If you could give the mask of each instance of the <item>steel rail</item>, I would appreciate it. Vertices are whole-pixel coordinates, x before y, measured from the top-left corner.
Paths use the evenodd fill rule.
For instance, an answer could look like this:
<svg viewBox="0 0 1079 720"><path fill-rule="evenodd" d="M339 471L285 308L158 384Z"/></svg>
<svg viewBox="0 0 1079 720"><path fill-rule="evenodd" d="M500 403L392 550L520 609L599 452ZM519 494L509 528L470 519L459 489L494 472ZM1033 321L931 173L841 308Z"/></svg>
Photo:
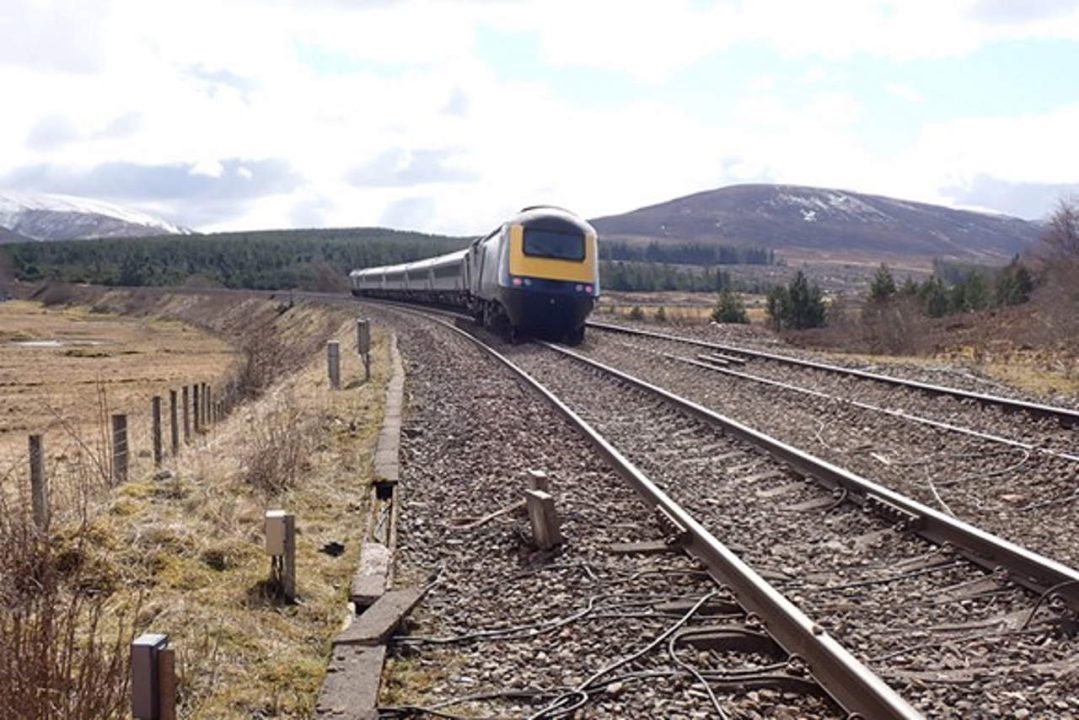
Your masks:
<svg viewBox="0 0 1079 720"><path fill-rule="evenodd" d="M668 353L659 353L660 356L677 362L792 392L841 403L872 412L877 412L906 421L976 438L982 440L1015 448L1028 452L1049 456L1072 462L1079 462L1079 455L1064 452L961 426L924 417L903 411L879 406L804 387L751 374Z"/></svg>
<svg viewBox="0 0 1079 720"><path fill-rule="evenodd" d="M1054 419L1066 427L1079 427L1079 411L1061 407L996 396L918 381L899 378L877 373L791 357L778 354L669 334L595 321L588 321L587 326L602 330L667 340L808 368L876 381L896 386L911 388L936 395L944 395L973 400L986 405L993 405L1012 412L1024 412L1034 416Z"/></svg>
<svg viewBox="0 0 1079 720"><path fill-rule="evenodd" d="M815 680L854 719L870 720L915 719L923 716L817 624L733 553L686 511L669 497L589 424L533 377L480 339L444 320L412 309L394 308L440 324L474 343L507 368L570 422L611 466L648 504L674 522L683 538L683 546L687 553L700 561L716 581L728 587L746 611L757 615L773 638L787 653L804 661Z"/></svg>
<svg viewBox="0 0 1079 720"><path fill-rule="evenodd" d="M896 516L912 530L932 542L950 547L975 564L992 571L1004 568L1011 580L1041 595L1050 593L1064 601L1074 612L1079 612L1079 571L919 503L907 497L659 387L565 348L549 343L542 343L545 347L658 397L705 423L717 426L778 458L800 473L828 487L845 489L851 500L874 509L887 516Z"/></svg>

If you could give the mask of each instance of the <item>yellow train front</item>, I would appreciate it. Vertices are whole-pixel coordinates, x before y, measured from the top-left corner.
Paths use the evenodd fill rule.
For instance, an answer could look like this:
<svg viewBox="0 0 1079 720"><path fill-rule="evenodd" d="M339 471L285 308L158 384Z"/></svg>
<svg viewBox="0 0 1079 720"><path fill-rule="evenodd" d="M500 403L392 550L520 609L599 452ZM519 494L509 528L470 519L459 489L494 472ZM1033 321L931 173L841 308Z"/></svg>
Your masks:
<svg viewBox="0 0 1079 720"><path fill-rule="evenodd" d="M585 322L599 295L597 236L590 224L568 211L553 207L541 206L524 209L486 237L473 242L467 256L470 292L469 307L474 315L488 327L513 335L521 333L564 340L575 345L583 339Z"/></svg>
<svg viewBox="0 0 1079 720"><path fill-rule="evenodd" d="M466 249L433 258L398 265L354 270L350 275L353 295L380 297L409 302L450 305L467 308L482 324L513 339L523 333L577 344L583 340L585 322L599 295L597 234L590 224L567 210L548 206L528 207L484 237L474 240Z"/></svg>

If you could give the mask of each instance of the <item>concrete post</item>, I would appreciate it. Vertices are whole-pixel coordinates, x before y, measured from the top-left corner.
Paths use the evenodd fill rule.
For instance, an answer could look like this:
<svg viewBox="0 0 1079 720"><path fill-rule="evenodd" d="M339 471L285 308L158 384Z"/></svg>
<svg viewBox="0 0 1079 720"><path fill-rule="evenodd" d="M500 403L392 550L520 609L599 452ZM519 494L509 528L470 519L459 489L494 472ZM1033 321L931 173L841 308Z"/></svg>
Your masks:
<svg viewBox="0 0 1079 720"><path fill-rule="evenodd" d="M560 530L560 521L555 510L553 497L549 493L538 490L526 490L527 507L535 543L540 549L548 550L561 543L563 539Z"/></svg>
<svg viewBox="0 0 1079 720"><path fill-rule="evenodd" d="M339 344L336 340L327 342L327 357L329 382L332 389L339 389L340 385L340 365Z"/></svg>
<svg viewBox="0 0 1079 720"><path fill-rule="evenodd" d="M357 319L357 350L359 355L363 358L365 373L365 382L370 380L370 325L368 320L364 319Z"/></svg>
<svg viewBox="0 0 1079 720"><path fill-rule="evenodd" d="M549 494L551 490L549 477L544 471L531 469L526 472L528 472L530 489L542 491Z"/></svg>
<svg viewBox="0 0 1079 720"><path fill-rule="evenodd" d="M44 468L44 455L41 435L29 435L29 455L32 510L34 522L38 528L44 530L48 525L50 512L48 491Z"/></svg>

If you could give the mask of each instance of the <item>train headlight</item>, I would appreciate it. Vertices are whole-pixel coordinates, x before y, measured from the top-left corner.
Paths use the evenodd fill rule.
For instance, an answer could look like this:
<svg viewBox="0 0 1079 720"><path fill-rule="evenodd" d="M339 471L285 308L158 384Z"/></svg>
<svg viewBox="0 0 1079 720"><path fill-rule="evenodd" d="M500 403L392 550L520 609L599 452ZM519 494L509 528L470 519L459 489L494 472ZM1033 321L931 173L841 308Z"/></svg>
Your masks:
<svg viewBox="0 0 1079 720"><path fill-rule="evenodd" d="M511 282L515 286L520 286L524 283L523 282L522 278L518 277L513 277Z"/></svg>
<svg viewBox="0 0 1079 720"><path fill-rule="evenodd" d="M584 288L585 287L581 284L577 284L575 287L575 290L579 292L583 290Z"/></svg>
<svg viewBox="0 0 1079 720"><path fill-rule="evenodd" d="M591 285L586 285L585 287L585 291L589 293L592 293L593 291L593 286Z"/></svg>

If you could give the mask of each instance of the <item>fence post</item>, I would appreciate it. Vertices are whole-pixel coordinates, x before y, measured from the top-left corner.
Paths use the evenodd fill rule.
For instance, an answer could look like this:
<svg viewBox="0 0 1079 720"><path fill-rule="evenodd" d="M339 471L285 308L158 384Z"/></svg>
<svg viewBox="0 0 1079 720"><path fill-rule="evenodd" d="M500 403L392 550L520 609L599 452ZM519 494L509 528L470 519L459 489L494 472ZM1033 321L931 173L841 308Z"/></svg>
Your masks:
<svg viewBox="0 0 1079 720"><path fill-rule="evenodd" d="M190 439L191 429L189 407L189 387L185 384L182 388L182 406L183 428L183 437L185 444L189 442Z"/></svg>
<svg viewBox="0 0 1079 720"><path fill-rule="evenodd" d="M113 485L126 482L128 475L128 447L127 416L122 414L115 414L111 416L112 432L112 477Z"/></svg>
<svg viewBox="0 0 1079 720"><path fill-rule="evenodd" d="M340 385L340 368L339 345L338 341L329 341L327 344L327 357L329 382L332 389L338 389Z"/></svg>
<svg viewBox="0 0 1079 720"><path fill-rule="evenodd" d="M194 383L192 386L192 409L193 429L197 435L200 431L201 426L200 421L200 387L199 383Z"/></svg>
<svg viewBox="0 0 1079 720"><path fill-rule="evenodd" d="M363 357L365 372L365 382L370 380L370 325L368 320L364 319L357 319L357 353Z"/></svg>
<svg viewBox="0 0 1079 720"><path fill-rule="evenodd" d="M160 396L152 396L152 432L153 454L155 468L162 464L163 454L162 423L162 400Z"/></svg>
<svg viewBox="0 0 1079 720"><path fill-rule="evenodd" d="M29 444L30 477L32 509L34 521L38 528L43 530L47 528L50 513L47 483L44 471L44 455L41 435L29 435Z"/></svg>
<svg viewBox="0 0 1079 720"><path fill-rule="evenodd" d="M211 426L217 421L213 411L212 388L209 384L205 384L205 391L206 417L208 427Z"/></svg>
<svg viewBox="0 0 1079 720"><path fill-rule="evenodd" d="M171 454L174 456L178 455L179 447L178 406L176 390L169 389L170 411Z"/></svg>

